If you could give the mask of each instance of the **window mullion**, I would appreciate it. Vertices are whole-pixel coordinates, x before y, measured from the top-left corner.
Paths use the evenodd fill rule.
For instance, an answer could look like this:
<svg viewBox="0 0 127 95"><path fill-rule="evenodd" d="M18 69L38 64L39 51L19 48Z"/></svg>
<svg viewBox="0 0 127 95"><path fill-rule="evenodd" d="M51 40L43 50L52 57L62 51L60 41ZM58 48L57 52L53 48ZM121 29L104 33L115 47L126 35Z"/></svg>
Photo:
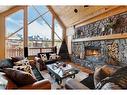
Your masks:
<svg viewBox="0 0 127 95"><path fill-rule="evenodd" d="M43 17L42 15L41 18L52 30L52 28L48 23ZM40 15L41 15L37 9L33 6L33 7L40 17Z"/></svg>

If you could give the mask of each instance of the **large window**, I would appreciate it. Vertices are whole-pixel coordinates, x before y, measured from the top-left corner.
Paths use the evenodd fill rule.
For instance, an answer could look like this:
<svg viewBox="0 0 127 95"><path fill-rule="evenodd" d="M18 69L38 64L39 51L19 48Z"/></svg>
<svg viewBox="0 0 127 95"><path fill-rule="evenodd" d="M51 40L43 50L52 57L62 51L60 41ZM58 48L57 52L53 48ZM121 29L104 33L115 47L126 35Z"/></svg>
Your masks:
<svg viewBox="0 0 127 95"><path fill-rule="evenodd" d="M23 14L23 10L19 10L21 11L18 11L10 15L5 18L5 22L6 26L5 27L6 33L5 38L6 36L6 41L4 42L6 42L5 46L6 44L5 48L6 47L5 51L5 55L6 57L19 56L23 56L23 16L24 18Z"/></svg>
<svg viewBox="0 0 127 95"><path fill-rule="evenodd" d="M54 45L57 46L57 53L58 53L62 42L63 34L63 30L57 21L56 19L54 22L55 29L55 33L54 42L55 40Z"/></svg>
<svg viewBox="0 0 127 95"><path fill-rule="evenodd" d="M54 19L54 28L52 26L53 22L52 23L53 16L51 12L50 12L46 6L28 6L27 11L28 9L28 18L27 16L28 23L27 28L28 26L28 50L29 56L33 55L37 55L37 53L42 52L44 51L42 50L46 48L48 50L43 52L45 52L52 50L48 48L52 47L53 45L56 46L57 46L57 50L59 53L59 49L61 45L63 36L63 31L61 27L57 21L58 20ZM25 26L23 21L25 20L24 17L24 11L22 10L20 10L16 12L11 14L12 15L7 16L5 20L6 22L6 57L17 56L23 56L24 52L23 54L24 43L26 39L24 39L24 35L23 31ZM54 44L52 42L54 38ZM54 31L52 30L54 29ZM53 35L54 32L54 36Z"/></svg>
<svg viewBox="0 0 127 95"><path fill-rule="evenodd" d="M28 9L28 23L29 21L28 29L29 47L29 55L35 55L40 52L41 49L42 51L42 48L47 48L52 46L52 39L51 34L52 36L52 29L51 31L52 27L51 28L52 20L52 15L47 8L48 7L42 6L29 6ZM35 13L34 17L33 15L32 17L33 13Z"/></svg>

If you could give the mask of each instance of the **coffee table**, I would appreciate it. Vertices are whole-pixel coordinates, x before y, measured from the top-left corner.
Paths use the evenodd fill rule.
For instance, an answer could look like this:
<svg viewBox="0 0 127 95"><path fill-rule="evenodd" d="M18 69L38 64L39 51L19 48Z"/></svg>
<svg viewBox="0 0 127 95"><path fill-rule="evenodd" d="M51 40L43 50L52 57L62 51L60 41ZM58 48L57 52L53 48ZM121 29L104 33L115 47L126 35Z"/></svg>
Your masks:
<svg viewBox="0 0 127 95"><path fill-rule="evenodd" d="M61 66L57 67L58 64L54 63L54 64L47 65L47 69L49 74L50 74L51 77L54 77L56 82L60 85L61 84L63 79L68 78L68 77L75 78L75 73L76 75L79 71L79 70L75 68L68 64L66 64L66 67Z"/></svg>

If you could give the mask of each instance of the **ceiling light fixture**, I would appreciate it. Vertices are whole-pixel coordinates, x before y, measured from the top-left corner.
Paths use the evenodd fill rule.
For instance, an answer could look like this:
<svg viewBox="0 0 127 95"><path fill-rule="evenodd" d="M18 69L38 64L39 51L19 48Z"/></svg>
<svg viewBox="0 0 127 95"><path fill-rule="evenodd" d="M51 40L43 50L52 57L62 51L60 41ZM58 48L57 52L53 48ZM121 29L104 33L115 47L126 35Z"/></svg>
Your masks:
<svg viewBox="0 0 127 95"><path fill-rule="evenodd" d="M74 9L74 12L77 13L79 11L76 9Z"/></svg>

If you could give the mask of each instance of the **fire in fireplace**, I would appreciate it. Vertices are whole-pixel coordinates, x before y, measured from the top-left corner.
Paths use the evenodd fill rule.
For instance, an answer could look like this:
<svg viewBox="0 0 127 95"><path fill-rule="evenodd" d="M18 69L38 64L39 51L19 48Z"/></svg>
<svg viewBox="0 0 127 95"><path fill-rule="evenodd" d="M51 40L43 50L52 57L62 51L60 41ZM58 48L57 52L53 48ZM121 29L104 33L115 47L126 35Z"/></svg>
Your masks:
<svg viewBox="0 0 127 95"><path fill-rule="evenodd" d="M85 56L98 56L100 53L100 49L101 48L92 46L89 46L85 47Z"/></svg>

